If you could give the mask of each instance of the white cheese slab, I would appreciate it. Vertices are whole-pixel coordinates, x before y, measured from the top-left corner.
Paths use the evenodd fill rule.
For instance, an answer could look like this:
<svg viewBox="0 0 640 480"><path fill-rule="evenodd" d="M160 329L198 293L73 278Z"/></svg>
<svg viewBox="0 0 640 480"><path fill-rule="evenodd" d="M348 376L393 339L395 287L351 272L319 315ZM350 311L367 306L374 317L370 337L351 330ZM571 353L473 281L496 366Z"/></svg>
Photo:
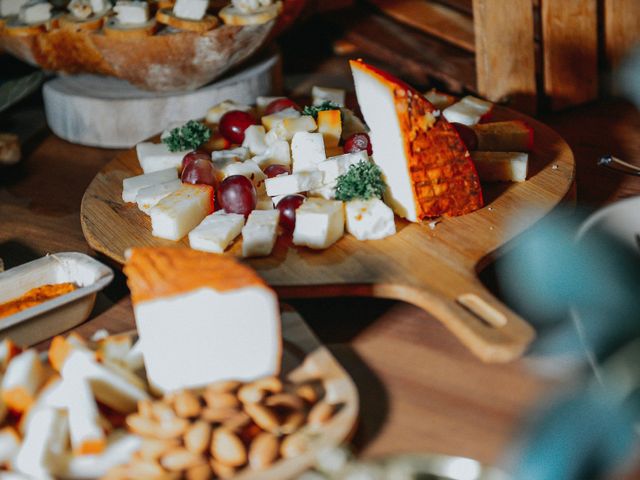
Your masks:
<svg viewBox="0 0 640 480"><path fill-rule="evenodd" d="M245 222L244 216L240 214L229 213L219 210L208 216L193 230L189 234L189 242L192 249L208 252L219 253L223 253L227 248L241 232Z"/></svg>
<svg viewBox="0 0 640 480"><path fill-rule="evenodd" d="M173 8L174 15L180 18L191 20L202 20L205 14L209 4L208 0L177 0Z"/></svg>
<svg viewBox="0 0 640 480"><path fill-rule="evenodd" d="M270 255L276 242L280 212L277 210L254 210L249 216L246 224L242 230L243 241L242 246L242 251L243 257L257 257Z"/></svg>
<svg viewBox="0 0 640 480"><path fill-rule="evenodd" d="M396 230L393 211L380 199L372 199L368 200L354 200L346 202L345 206L347 231L359 240L375 240L387 237L396 233Z"/></svg>
<svg viewBox="0 0 640 480"><path fill-rule="evenodd" d="M319 164L326 160L326 155L324 141L322 134L320 133L299 132L294 135L291 145L293 164L293 172L311 171L317 169Z"/></svg>
<svg viewBox="0 0 640 480"><path fill-rule="evenodd" d="M136 151L140 165L144 173L149 173L170 168L181 169L183 157L190 151L187 150L175 152L171 152L166 144L160 143L143 142L136 145Z"/></svg>
<svg viewBox="0 0 640 480"><path fill-rule="evenodd" d="M124 202L132 202L136 201L136 197L141 190L148 187L176 180L178 179L178 170L172 167L167 169L155 171L150 173L127 178L123 180L123 191L122 198Z"/></svg>
<svg viewBox="0 0 640 480"><path fill-rule="evenodd" d="M148 214L151 209L158 204L161 200L177 190L182 186L182 182L178 179L176 179L171 181L143 188L139 190L135 198L135 201L141 211Z"/></svg>
<svg viewBox="0 0 640 480"><path fill-rule="evenodd" d="M319 188L323 185L323 172L317 171L307 171L299 172L288 175L282 175L272 178L265 179L266 194L271 197L305 192Z"/></svg>
<svg viewBox="0 0 640 480"><path fill-rule="evenodd" d="M293 237L293 242L295 245L306 246L313 249L326 249L337 241L343 236L345 219L343 202L339 201L312 198L308 198L296 211L296 222Z"/></svg>

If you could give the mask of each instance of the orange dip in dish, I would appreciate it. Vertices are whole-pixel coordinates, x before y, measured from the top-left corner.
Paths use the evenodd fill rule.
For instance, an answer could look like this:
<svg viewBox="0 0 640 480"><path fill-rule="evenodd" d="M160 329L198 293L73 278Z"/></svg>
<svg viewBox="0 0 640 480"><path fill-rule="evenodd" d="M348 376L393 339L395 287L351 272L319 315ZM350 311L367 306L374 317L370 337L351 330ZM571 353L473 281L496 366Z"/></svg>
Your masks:
<svg viewBox="0 0 640 480"><path fill-rule="evenodd" d="M62 295L72 292L77 288L75 284L67 282L58 284L49 284L34 288L28 291L20 297L5 303L0 304L0 318L4 318L24 310L35 306Z"/></svg>

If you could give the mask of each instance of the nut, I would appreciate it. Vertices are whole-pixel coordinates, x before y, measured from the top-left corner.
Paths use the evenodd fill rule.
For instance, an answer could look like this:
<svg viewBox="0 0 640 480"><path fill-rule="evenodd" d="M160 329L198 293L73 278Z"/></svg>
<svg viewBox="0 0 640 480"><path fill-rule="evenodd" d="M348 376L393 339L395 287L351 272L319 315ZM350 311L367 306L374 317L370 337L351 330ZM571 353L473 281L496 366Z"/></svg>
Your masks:
<svg viewBox="0 0 640 480"><path fill-rule="evenodd" d="M213 423L221 423L226 421L234 417L239 412L237 409L229 408L213 408L207 407L202 410L201 415L201 419Z"/></svg>
<svg viewBox="0 0 640 480"><path fill-rule="evenodd" d="M163 456L160 462L163 467L172 472L180 472L187 469L201 465L206 463L203 457L184 448L180 447L172 450L164 455Z"/></svg>
<svg viewBox="0 0 640 480"><path fill-rule="evenodd" d="M255 381L240 388L238 392L238 397L242 403L248 404L249 403L256 403L261 402L267 392L275 394L281 392L283 387L281 380L276 377L267 377Z"/></svg>
<svg viewBox="0 0 640 480"><path fill-rule="evenodd" d="M302 427L305 421L305 414L301 411L293 411L285 417L284 421L280 425L277 430L279 434L288 435L293 433Z"/></svg>
<svg viewBox="0 0 640 480"><path fill-rule="evenodd" d="M132 478L146 479L153 480L157 480L166 478L167 472L162 468L160 464L154 461L134 460L127 467L127 477Z"/></svg>
<svg viewBox="0 0 640 480"><path fill-rule="evenodd" d="M230 479L235 476L235 468L230 466L225 465L219 462L214 459L210 459L210 466L212 471L218 478L223 479Z"/></svg>
<svg viewBox="0 0 640 480"><path fill-rule="evenodd" d="M310 383L307 383L296 387L295 386L294 393L301 398L311 405L315 404L319 399L321 397L320 392L321 388Z"/></svg>
<svg viewBox="0 0 640 480"><path fill-rule="evenodd" d="M269 396L265 400L265 405L269 407L282 407L291 409L296 410L301 410L305 407L304 400L300 397L296 395L289 393L280 393Z"/></svg>
<svg viewBox="0 0 640 480"><path fill-rule="evenodd" d="M251 420L247 413L240 411L222 423L222 426L232 431L236 432L246 426Z"/></svg>
<svg viewBox="0 0 640 480"><path fill-rule="evenodd" d="M160 428L157 422L147 417L143 416L139 414L132 414L126 417L126 423L130 431L138 435L146 437L155 437Z"/></svg>
<svg viewBox="0 0 640 480"><path fill-rule="evenodd" d="M174 400L174 409L176 414L180 417L185 418L189 418L198 416L202 409L200 402L197 396L191 391L184 390L176 393Z"/></svg>
<svg viewBox="0 0 640 480"><path fill-rule="evenodd" d="M149 418L153 418L153 415L151 407L153 403L152 400L148 399L144 399L139 401L138 400L137 409L138 407L138 412L141 416Z"/></svg>
<svg viewBox="0 0 640 480"><path fill-rule="evenodd" d="M246 412L259 427L269 432L275 432L279 425L278 419L274 412L267 407L257 403L249 403L244 406Z"/></svg>
<svg viewBox="0 0 640 480"><path fill-rule="evenodd" d="M228 429L223 427L219 427L213 432L211 444L211 453L216 460L226 466L235 467L239 467L243 465L247 462L247 454L245 446L239 437L234 433Z"/></svg>
<svg viewBox="0 0 640 480"><path fill-rule="evenodd" d="M319 427L325 423L332 417L336 410L336 406L323 401L322 401L313 406L308 415L307 420L309 425L315 427Z"/></svg>
<svg viewBox="0 0 640 480"><path fill-rule="evenodd" d="M176 415L172 408L167 404L161 401L156 401L151 404L150 408L153 417L161 422L173 421L176 417Z"/></svg>
<svg viewBox="0 0 640 480"><path fill-rule="evenodd" d="M306 436L301 432L297 432L284 438L281 445L280 449L280 453L283 458L290 458L301 455L303 453L308 449L308 440Z"/></svg>
<svg viewBox="0 0 640 480"><path fill-rule="evenodd" d="M279 442L276 436L267 432L263 432L258 435L255 438L252 442L249 449L249 465L256 470L261 470L268 467L277 459L279 452Z"/></svg>
<svg viewBox="0 0 640 480"><path fill-rule="evenodd" d="M237 397L232 393L225 392L205 391L203 395L205 400L207 404L210 408L234 408L238 407L240 403Z"/></svg>
<svg viewBox="0 0 640 480"><path fill-rule="evenodd" d="M184 436L184 443L186 448L191 452L195 454L203 454L208 449L212 430L210 424L204 421L197 421L189 427Z"/></svg>
<svg viewBox="0 0 640 480"><path fill-rule="evenodd" d="M179 442L175 439L169 440L161 440L150 438L143 438L140 449L138 452L141 458L147 460L157 460L166 452L179 446Z"/></svg>
<svg viewBox="0 0 640 480"><path fill-rule="evenodd" d="M211 469L208 463L203 464L186 470L185 476L186 480L209 480L212 475Z"/></svg>

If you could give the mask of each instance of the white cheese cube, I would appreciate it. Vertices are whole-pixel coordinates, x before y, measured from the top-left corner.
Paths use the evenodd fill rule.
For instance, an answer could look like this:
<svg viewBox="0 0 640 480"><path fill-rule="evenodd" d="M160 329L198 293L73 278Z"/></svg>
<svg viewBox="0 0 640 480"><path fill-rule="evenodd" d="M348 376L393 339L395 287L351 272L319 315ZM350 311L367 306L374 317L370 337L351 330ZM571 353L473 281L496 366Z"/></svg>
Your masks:
<svg viewBox="0 0 640 480"><path fill-rule="evenodd" d="M293 237L293 242L295 245L306 246L313 249L324 249L329 247L343 236L345 219L343 202L313 198L308 198L296 211L296 222Z"/></svg>
<svg viewBox="0 0 640 480"><path fill-rule="evenodd" d="M10 462L13 462L15 456L19 450L21 440L16 430L12 427L4 427L0 432L0 465L5 465Z"/></svg>
<svg viewBox="0 0 640 480"><path fill-rule="evenodd" d="M262 155L267 148L265 137L266 133L264 126L258 125L251 125L244 131L245 137L242 146L248 148L252 155Z"/></svg>
<svg viewBox="0 0 640 480"><path fill-rule="evenodd" d="M160 184L147 187L141 189L136 196L135 200L140 210L147 214L149 213L150 209L156 205L164 198L177 190L182 186L182 182L178 179L177 179Z"/></svg>
<svg viewBox="0 0 640 480"><path fill-rule="evenodd" d="M372 240L381 239L396 233L396 231L393 211L380 199L375 198L368 200L354 200L347 202L345 207L346 213L346 223L347 231L359 240Z"/></svg>
<svg viewBox="0 0 640 480"><path fill-rule="evenodd" d="M292 119L300 117L301 113L297 110L293 108L288 108L272 114L261 117L261 121L266 130L271 130L278 123L286 119Z"/></svg>
<svg viewBox="0 0 640 480"><path fill-rule="evenodd" d="M443 110L451 105L456 102L456 98L448 94L440 92L435 89L432 89L424 94L425 98L431 103L439 110Z"/></svg>
<svg viewBox="0 0 640 480"><path fill-rule="evenodd" d="M182 238L195 227L208 215L213 211L213 188L205 185L182 184L179 189L164 198L148 211L152 222L152 234L157 237L176 241Z"/></svg>
<svg viewBox="0 0 640 480"><path fill-rule="evenodd" d="M118 22L122 24L139 25L148 22L149 18L149 10L147 2L140 1L118 0L113 9L116 13Z"/></svg>
<svg viewBox="0 0 640 480"><path fill-rule="evenodd" d="M32 349L29 349L15 357L9 364L6 372L2 380L2 400L9 408L17 412L23 412L29 409L36 399L36 394L39 388L45 380L45 373L42 364L36 351Z"/></svg>
<svg viewBox="0 0 640 480"><path fill-rule="evenodd" d="M282 175L265 180L266 193L271 197L305 192L319 188L323 185L323 173L319 171L305 171L287 175Z"/></svg>
<svg viewBox="0 0 640 480"><path fill-rule="evenodd" d="M29 0L0 0L0 16L5 17L19 15L22 6L24 6Z"/></svg>
<svg viewBox="0 0 640 480"><path fill-rule="evenodd" d="M291 150L290 146L288 142L283 140L279 140L271 144L265 153L269 160L268 165L272 164L289 165L291 164Z"/></svg>
<svg viewBox="0 0 640 480"><path fill-rule="evenodd" d="M218 124L223 115L228 112L234 110L238 110L248 112L252 110L252 109L249 105L239 104L230 100L226 100L214 106L209 109L206 115L206 122L214 124Z"/></svg>
<svg viewBox="0 0 640 480"><path fill-rule="evenodd" d="M144 173L150 173L171 168L177 169L181 168L183 158L190 151L187 150L175 152L171 152L166 144L160 143L143 142L136 145L136 151L140 165Z"/></svg>
<svg viewBox="0 0 640 480"><path fill-rule="evenodd" d="M316 170L319 164L326 160L326 155L324 141L323 137L321 133L316 133L300 132L295 134L292 141L291 147L293 162L293 171L298 172Z"/></svg>
<svg viewBox="0 0 640 480"><path fill-rule="evenodd" d="M122 199L126 202L132 202L136 201L136 197L141 190L148 187L173 181L178 179L178 170L172 167L167 169L155 171L151 173L139 175L134 177L130 177L123 180L123 190Z"/></svg>
<svg viewBox="0 0 640 480"><path fill-rule="evenodd" d="M279 373L282 343L280 329L279 303L276 295L253 271L227 256L205 253L187 249L133 249L125 269L134 302L134 312L143 350L147 374L152 387L161 391L200 387L219 380L249 381ZM148 285L149 276L164 285ZM168 261L160 262L153 258L159 254Z"/></svg>
<svg viewBox="0 0 640 480"><path fill-rule="evenodd" d="M270 255L276 242L279 219L279 210L254 210L249 216L246 224L242 230L243 241L242 248L243 257L253 257L266 256Z"/></svg>
<svg viewBox="0 0 640 480"><path fill-rule="evenodd" d="M111 4L107 2L109 2L109 0L90 0L91 6L94 14L99 14L111 8Z"/></svg>
<svg viewBox="0 0 640 480"><path fill-rule="evenodd" d="M30 2L20 7L19 18L20 21L26 24L34 24L44 22L51 18L51 11L53 7L49 2Z"/></svg>
<svg viewBox="0 0 640 480"><path fill-rule="evenodd" d="M368 163L369 159L366 151L361 151L356 153L349 153L332 157L319 164L317 168L324 173L324 181L326 185L335 184L339 176L346 174L351 166L359 163L363 161Z"/></svg>
<svg viewBox="0 0 640 480"><path fill-rule="evenodd" d="M258 116L263 116L266 109L273 101L286 98L281 96L258 96L256 99L256 105Z"/></svg>
<svg viewBox="0 0 640 480"><path fill-rule="evenodd" d="M325 145L328 148L338 146L342 133L341 110L326 110L318 112L318 132L322 134L324 139Z"/></svg>
<svg viewBox="0 0 640 480"><path fill-rule="evenodd" d="M278 207L277 206L280 201L281 200L287 196L288 195L278 195L271 197L272 201L273 201L274 207Z"/></svg>
<svg viewBox="0 0 640 480"><path fill-rule="evenodd" d="M272 210L275 208L272 200L271 197L265 195L258 198L257 201L255 210Z"/></svg>
<svg viewBox="0 0 640 480"><path fill-rule="evenodd" d="M472 96L465 96L458 102L446 108L442 112L447 121L460 123L466 125L475 125L486 115L492 110L493 106L491 102L485 101Z"/></svg>
<svg viewBox="0 0 640 480"><path fill-rule="evenodd" d="M69 423L69 430L72 448L75 453L79 455L96 454L100 453L105 449L106 443L106 437L102 427L98 408L89 383L86 379L78 377L76 378L65 378L66 387L68 392L67 404Z"/></svg>
<svg viewBox="0 0 640 480"><path fill-rule="evenodd" d="M338 105L342 107L345 105L345 98L346 94L345 90L333 88L314 86L312 89L313 106L321 105L328 101Z"/></svg>
<svg viewBox="0 0 640 480"><path fill-rule="evenodd" d="M246 160L248 161L233 163L226 166L222 169L225 178L234 175L241 175L251 180L255 187L258 194L264 193L265 189L264 181L267 177L257 164L251 160Z"/></svg>
<svg viewBox="0 0 640 480"><path fill-rule="evenodd" d="M193 230L189 234L189 241L192 249L208 252L219 253L223 253L225 250L241 232L245 219L242 214L226 213L222 209L208 216Z"/></svg>
<svg viewBox="0 0 640 480"><path fill-rule="evenodd" d="M326 184L319 188L311 190L307 193L311 197L316 197L323 198L327 200L335 200L337 183L334 182L330 184Z"/></svg>
<svg viewBox="0 0 640 480"><path fill-rule="evenodd" d="M275 123L270 132L272 136L274 135L278 138L276 139L289 141L299 132L311 132L317 129L317 125L316 122L312 116L302 116L295 118L286 118L281 121ZM274 143L271 140L269 144Z"/></svg>
<svg viewBox="0 0 640 480"><path fill-rule="evenodd" d="M528 154L520 152L489 152L475 151L471 153L471 157L476 167L479 176L482 181L491 182L502 181L509 182L525 182L528 172Z"/></svg>
<svg viewBox="0 0 640 480"><path fill-rule="evenodd" d="M202 20L208 7L208 0L177 0L173 8L174 15L180 18L192 20Z"/></svg>
<svg viewBox="0 0 640 480"><path fill-rule="evenodd" d="M227 159L232 159L235 161L242 161L250 159L250 152L249 148L245 147L235 147L237 148L222 150L212 151L211 154L212 161L215 163L219 163Z"/></svg>

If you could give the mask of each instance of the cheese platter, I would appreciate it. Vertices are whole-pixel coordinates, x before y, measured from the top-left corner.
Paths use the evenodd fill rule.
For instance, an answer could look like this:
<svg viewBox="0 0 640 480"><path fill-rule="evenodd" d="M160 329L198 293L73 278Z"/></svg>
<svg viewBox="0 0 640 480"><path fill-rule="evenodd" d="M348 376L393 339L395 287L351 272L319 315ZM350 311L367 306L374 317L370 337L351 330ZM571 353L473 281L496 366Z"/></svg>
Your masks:
<svg viewBox="0 0 640 480"><path fill-rule="evenodd" d="M360 61L352 61L357 97L367 126L344 106L344 92L315 87L313 105L303 109L287 98L258 98L255 107L224 103L211 108L204 123L193 121L167 127L159 143L145 142L113 159L95 178L83 197L81 218L84 234L91 247L122 264L125 250L132 246L168 246L182 243L198 249L241 257L284 296L363 295L400 299L424 308L451 330L472 352L485 361L504 362L520 357L534 336L532 327L493 296L478 280L477 274L515 237L571 195L576 166L570 149L558 135L532 118L469 96L459 100L433 90L422 95L404 83ZM493 152L478 151L479 144Z"/></svg>

